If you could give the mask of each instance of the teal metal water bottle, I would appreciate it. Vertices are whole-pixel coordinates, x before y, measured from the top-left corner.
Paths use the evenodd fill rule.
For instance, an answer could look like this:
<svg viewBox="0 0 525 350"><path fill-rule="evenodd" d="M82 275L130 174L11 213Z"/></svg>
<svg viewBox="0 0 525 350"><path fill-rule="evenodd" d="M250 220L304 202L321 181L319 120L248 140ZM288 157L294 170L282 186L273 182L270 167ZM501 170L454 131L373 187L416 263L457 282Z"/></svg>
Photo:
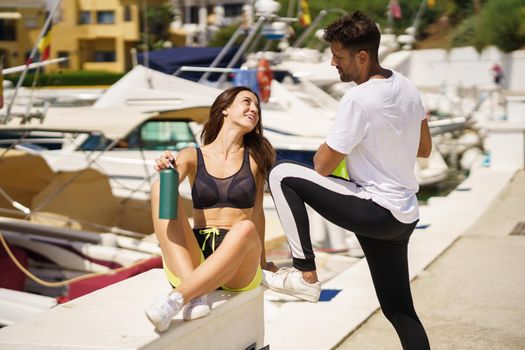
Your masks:
<svg viewBox="0 0 525 350"><path fill-rule="evenodd" d="M159 219L177 219L178 203L178 197L179 175L177 171L173 168L167 168L160 171L160 190L159 213Z"/></svg>

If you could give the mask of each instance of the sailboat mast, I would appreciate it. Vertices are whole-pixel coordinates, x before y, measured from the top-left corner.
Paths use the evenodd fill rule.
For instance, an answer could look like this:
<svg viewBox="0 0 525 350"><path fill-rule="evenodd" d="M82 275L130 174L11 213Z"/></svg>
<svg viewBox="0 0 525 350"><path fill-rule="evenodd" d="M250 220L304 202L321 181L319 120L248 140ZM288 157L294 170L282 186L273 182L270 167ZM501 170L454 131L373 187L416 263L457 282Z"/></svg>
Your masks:
<svg viewBox="0 0 525 350"><path fill-rule="evenodd" d="M17 96L18 90L21 86L24 80L26 75L29 68L30 63L34 57L38 48L38 46L44 35L47 31L53 20L55 13L59 6L62 0L56 0L51 10L37 39L32 49L28 58L26 66L19 78L16 86L7 108L6 114L0 124L5 124L9 122L10 118L11 111L15 100Z"/></svg>

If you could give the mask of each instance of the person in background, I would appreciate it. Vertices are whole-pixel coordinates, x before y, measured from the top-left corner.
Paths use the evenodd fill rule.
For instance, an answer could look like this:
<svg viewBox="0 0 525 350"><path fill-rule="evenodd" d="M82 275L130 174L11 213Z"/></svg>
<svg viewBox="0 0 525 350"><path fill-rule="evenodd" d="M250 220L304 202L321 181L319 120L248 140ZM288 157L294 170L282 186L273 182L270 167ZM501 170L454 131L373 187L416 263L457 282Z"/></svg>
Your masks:
<svg viewBox="0 0 525 350"><path fill-rule="evenodd" d="M491 69L493 80L494 84L499 87L500 87L504 76L503 70L501 66L497 63L494 63Z"/></svg>
<svg viewBox="0 0 525 350"><path fill-rule="evenodd" d="M167 279L174 289L170 294L157 301L145 310L147 317L160 333L165 331L176 314L183 310L183 319L188 320L206 316L211 311L204 295L220 287L230 291L242 291L254 289L259 285L262 277L261 267L276 270L275 265L266 263L264 247L264 214L262 206L265 180L269 169L275 158L275 152L263 133L261 122L261 113L258 96L249 88L241 86L227 89L218 96L211 107L209 119L202 129L202 148L186 148L179 152L176 158L167 150L156 162L155 170L159 171L173 164L179 173L180 183L188 176L192 187L192 194L194 226L192 230L183 207L179 205L177 220L162 220L158 216L160 186L158 181L154 182L151 193L152 212L155 232L160 244Z"/></svg>
<svg viewBox="0 0 525 350"><path fill-rule="evenodd" d="M342 82L354 82L358 85L349 89L340 102L333 128L314 156L314 169L289 161L277 162L270 171L269 186L279 216L290 246L293 259L293 267L285 267L274 273L264 272L263 284L274 290L314 302L319 300L321 287L316 271L315 257L312 247L306 203L332 223L355 233L365 254L382 311L395 328L404 349L426 350L430 348L425 330L416 313L411 295L407 253L408 242L419 218L417 197L418 185L414 173L416 157L429 157L431 150L431 138L420 95L415 86L400 73L381 67L378 61L380 34L376 24L362 12L356 11L337 20L325 28L324 39L329 43L333 57L331 63L337 69ZM346 159L349 180L329 175Z"/></svg>

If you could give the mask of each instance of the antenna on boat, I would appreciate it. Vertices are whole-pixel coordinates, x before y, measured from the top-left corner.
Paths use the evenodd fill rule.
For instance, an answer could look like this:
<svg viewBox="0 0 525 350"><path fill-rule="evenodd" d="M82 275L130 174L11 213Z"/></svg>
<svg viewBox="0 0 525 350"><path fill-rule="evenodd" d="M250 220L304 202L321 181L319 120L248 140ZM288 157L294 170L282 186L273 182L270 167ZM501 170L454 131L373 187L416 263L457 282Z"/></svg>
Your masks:
<svg viewBox="0 0 525 350"><path fill-rule="evenodd" d="M34 45L26 62L26 66L19 78L16 86L7 108L6 114L1 121L0 124L5 124L9 123L11 111L15 100L17 96L18 90L21 86L26 76L30 63L34 57L38 49L39 44L49 28L57 10L62 0L56 0L54 4L38 37Z"/></svg>
<svg viewBox="0 0 525 350"><path fill-rule="evenodd" d="M329 13L339 13L342 15L346 15L348 12L342 9L338 8L329 8L331 9L321 10L319 13L314 19L310 25L297 39L292 45L292 47L296 48L300 46L312 31L316 29L319 24L321 20L325 18Z"/></svg>
<svg viewBox="0 0 525 350"><path fill-rule="evenodd" d="M147 0L143 0L143 15L144 31L144 35L145 43L142 45L145 45L144 58L144 63L145 67L149 68L149 37L148 18L147 11L148 9L147 4ZM148 69L147 74L146 72L148 86L152 90L153 86L149 69Z"/></svg>

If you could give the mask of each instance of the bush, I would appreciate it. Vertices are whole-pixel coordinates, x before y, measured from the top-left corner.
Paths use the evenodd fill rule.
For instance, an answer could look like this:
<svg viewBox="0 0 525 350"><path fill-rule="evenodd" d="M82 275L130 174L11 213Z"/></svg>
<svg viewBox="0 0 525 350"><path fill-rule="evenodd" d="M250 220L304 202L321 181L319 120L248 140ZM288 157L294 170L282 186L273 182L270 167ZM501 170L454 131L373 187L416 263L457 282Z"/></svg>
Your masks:
<svg viewBox="0 0 525 350"><path fill-rule="evenodd" d="M479 13L479 20L476 27L476 39L474 45L479 50L488 45L494 45L503 51L507 52L519 49L525 45L525 24L523 19L525 15L525 0L489 0Z"/></svg>
<svg viewBox="0 0 525 350"><path fill-rule="evenodd" d="M471 17L464 20L456 29L452 35L450 45L453 47L472 46L476 40L477 33L476 32L476 17Z"/></svg>
<svg viewBox="0 0 525 350"><path fill-rule="evenodd" d="M237 29L241 23L236 23L231 25L224 27L215 32L213 36L209 41L208 46L213 47L221 47L226 45ZM235 45L239 46L246 37L247 36L241 35L234 44Z"/></svg>
<svg viewBox="0 0 525 350"><path fill-rule="evenodd" d="M110 85L114 83L124 75L123 73L114 73L102 71L60 71L58 72L39 74L36 86L63 86L106 85ZM22 86L32 86L35 73L31 72L26 75ZM7 75L4 79L12 81L15 86L20 75Z"/></svg>

